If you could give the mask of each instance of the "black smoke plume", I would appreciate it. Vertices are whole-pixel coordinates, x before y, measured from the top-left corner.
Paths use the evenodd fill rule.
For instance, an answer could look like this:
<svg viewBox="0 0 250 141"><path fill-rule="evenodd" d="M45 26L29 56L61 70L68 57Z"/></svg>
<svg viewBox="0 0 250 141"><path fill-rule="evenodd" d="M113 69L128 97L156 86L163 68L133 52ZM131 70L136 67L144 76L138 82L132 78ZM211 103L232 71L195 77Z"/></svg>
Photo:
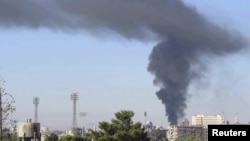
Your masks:
<svg viewBox="0 0 250 141"><path fill-rule="evenodd" d="M178 119L182 118L186 107L187 93L187 89L191 81L195 78L200 77L199 71L191 71L192 64L198 63L201 55L221 56L236 52L245 47L245 42L241 35L216 25L211 22L201 15L194 8L187 6L182 0L45 0L41 1L37 0L0 0L0 27L5 28L20 27L36 29L37 28L47 28L55 30L77 32L81 31L98 32L112 31L117 33L128 39L132 39L145 40L152 39L149 33L153 33L159 42L153 49L149 59L148 71L155 75L154 84L158 85L160 89L156 94L165 106L166 111L166 115L170 124L174 124L178 123Z"/></svg>

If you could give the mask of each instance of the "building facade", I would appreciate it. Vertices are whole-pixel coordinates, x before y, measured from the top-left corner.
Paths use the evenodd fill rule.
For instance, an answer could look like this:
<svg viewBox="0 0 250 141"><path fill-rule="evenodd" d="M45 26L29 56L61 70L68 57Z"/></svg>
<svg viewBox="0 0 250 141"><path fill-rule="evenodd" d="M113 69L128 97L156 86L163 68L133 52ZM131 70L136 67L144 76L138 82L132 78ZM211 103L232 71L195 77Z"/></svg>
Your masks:
<svg viewBox="0 0 250 141"><path fill-rule="evenodd" d="M223 116L219 115L212 116L202 115L194 115L196 116L192 116L192 124L193 126L200 125L206 127L210 124L217 124L215 125L219 124L223 124L225 123L224 118Z"/></svg>
<svg viewBox="0 0 250 141"><path fill-rule="evenodd" d="M32 119L27 119L27 121L25 122L18 122L17 135L19 141L41 141L40 124L41 123L34 123L30 120Z"/></svg>
<svg viewBox="0 0 250 141"><path fill-rule="evenodd" d="M199 139L203 141L204 140L206 140L206 133L204 129L206 129L202 126L187 126L177 125L173 125L169 127L168 126L167 133L167 137L168 141L174 141L174 140L179 138L192 139Z"/></svg>

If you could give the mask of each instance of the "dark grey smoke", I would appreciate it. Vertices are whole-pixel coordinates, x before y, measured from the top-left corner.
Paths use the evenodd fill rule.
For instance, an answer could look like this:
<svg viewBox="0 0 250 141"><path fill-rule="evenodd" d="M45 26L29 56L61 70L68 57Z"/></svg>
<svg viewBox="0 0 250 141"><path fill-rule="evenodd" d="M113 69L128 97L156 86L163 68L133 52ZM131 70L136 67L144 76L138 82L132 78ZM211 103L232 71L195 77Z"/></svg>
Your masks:
<svg viewBox="0 0 250 141"><path fill-rule="evenodd" d="M200 76L198 71L191 71L192 64L197 63L201 63L199 60L201 55L221 56L236 52L245 47L245 41L240 35L229 31L212 23L198 13L192 8L187 6L180 0L46 0L42 1L36 0L0 0L0 25L3 27L16 27L37 28L42 27L64 31L73 31L77 32L83 30L94 32L99 32L110 33L104 31L113 31L121 35L126 38L145 40L152 39L148 32L155 34L160 43L154 47L150 56L150 62L148 66L148 71L155 75L154 84L158 85L160 89L156 94L165 106L167 116L170 124L174 124L178 123L178 119L184 116L184 112L186 107L187 89L191 80Z"/></svg>

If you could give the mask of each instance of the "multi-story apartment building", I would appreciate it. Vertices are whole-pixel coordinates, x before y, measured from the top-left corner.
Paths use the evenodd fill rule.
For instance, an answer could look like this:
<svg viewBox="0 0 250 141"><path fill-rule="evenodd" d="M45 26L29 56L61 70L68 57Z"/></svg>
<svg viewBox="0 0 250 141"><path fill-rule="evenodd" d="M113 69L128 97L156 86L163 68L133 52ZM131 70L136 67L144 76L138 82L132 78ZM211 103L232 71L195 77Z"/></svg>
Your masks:
<svg viewBox="0 0 250 141"><path fill-rule="evenodd" d="M167 137L169 141L173 141L178 138L186 138L195 139L199 139L203 141L207 141L208 139L208 131L207 129L208 125L213 124L224 124L224 117L220 115L211 116L203 115L196 115L192 116L192 121L191 125L188 125L189 122L187 121L183 122L183 124L179 125L174 125L170 126L167 130Z"/></svg>
<svg viewBox="0 0 250 141"><path fill-rule="evenodd" d="M200 125L206 127L210 124L223 124L225 123L224 118L223 116L219 115L212 116L204 115L195 115L193 116L192 117L192 125Z"/></svg>
<svg viewBox="0 0 250 141"><path fill-rule="evenodd" d="M203 141L204 140L206 140L205 137L206 139L205 134L206 136L206 131L203 126L189 126L177 125L174 125L170 126L167 130L167 138L169 141L173 141L178 138L183 138L188 139L186 138L193 139L199 139Z"/></svg>

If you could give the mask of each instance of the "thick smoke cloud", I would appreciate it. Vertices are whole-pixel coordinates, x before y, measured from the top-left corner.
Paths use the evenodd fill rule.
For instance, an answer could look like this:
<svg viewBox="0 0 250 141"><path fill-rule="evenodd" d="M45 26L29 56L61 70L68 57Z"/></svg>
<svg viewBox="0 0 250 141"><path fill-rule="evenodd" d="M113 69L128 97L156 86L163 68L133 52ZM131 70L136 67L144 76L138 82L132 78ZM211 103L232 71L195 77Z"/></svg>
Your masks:
<svg viewBox="0 0 250 141"><path fill-rule="evenodd" d="M129 39L148 40L150 37L149 32L154 34L159 42L153 49L149 59L148 71L155 75L154 84L158 85L160 89L156 94L165 106L166 111L166 115L170 124L174 124L178 123L178 119L182 118L186 107L187 89L192 79L199 77L199 71L191 71L192 64L196 63L200 63L199 57L203 55L221 56L236 52L245 47L245 41L240 35L229 31L212 23L200 14L194 9L185 5L181 0L69 0L46 0L42 1L34 0L2 0L0 3L0 25L3 27L18 27L37 28L42 27L64 31L69 30L73 31L86 30L91 32L102 31L113 31Z"/></svg>

